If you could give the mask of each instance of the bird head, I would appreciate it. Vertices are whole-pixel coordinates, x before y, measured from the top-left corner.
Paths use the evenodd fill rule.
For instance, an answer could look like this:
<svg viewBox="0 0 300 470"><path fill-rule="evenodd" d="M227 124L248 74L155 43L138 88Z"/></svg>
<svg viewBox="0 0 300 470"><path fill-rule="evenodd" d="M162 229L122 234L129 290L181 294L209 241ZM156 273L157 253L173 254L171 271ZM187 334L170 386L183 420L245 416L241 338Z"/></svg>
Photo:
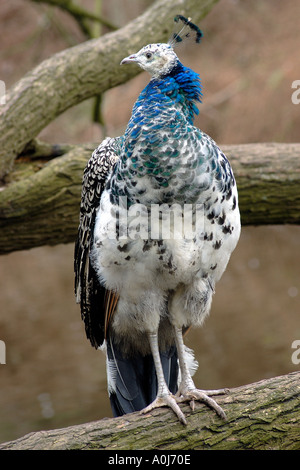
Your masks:
<svg viewBox="0 0 300 470"><path fill-rule="evenodd" d="M153 78L158 78L167 74L175 67L179 60L172 47L172 46L166 43L159 43L155 44L150 44L142 48L140 51L125 58L121 61L121 65L135 63L145 70L150 73Z"/></svg>
<svg viewBox="0 0 300 470"><path fill-rule="evenodd" d="M153 78L158 78L166 75L171 72L174 67L178 64L179 60L174 50L175 46L188 40L199 44L202 37L202 31L188 19L181 15L176 15L174 19L176 32L173 33L168 43L149 44L136 53L125 58L121 61L121 65L126 64L135 63L145 70L148 71Z"/></svg>

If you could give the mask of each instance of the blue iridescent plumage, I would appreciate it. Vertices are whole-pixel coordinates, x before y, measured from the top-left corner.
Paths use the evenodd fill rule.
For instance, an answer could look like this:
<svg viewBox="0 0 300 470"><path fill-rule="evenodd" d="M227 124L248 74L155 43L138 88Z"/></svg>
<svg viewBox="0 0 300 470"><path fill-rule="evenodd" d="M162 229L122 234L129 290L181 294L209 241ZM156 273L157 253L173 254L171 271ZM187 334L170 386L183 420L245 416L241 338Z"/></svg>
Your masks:
<svg viewBox="0 0 300 470"><path fill-rule="evenodd" d="M137 170L137 179L145 174L157 176L156 181L164 188L169 187L169 182L160 176L169 177L179 167L176 159L180 154L180 148L183 135L191 134L194 118L199 112L196 104L201 101L201 87L199 75L190 69L182 65L177 58L176 65L165 75L158 78L153 78L141 93L133 108L132 115L124 135L123 146L120 153L120 162L114 169L115 178L111 180L111 198L125 195L124 191L120 190L119 184L115 186L115 181L120 181L123 175L127 177L124 172L124 168ZM202 138L200 131L196 130L196 139ZM165 146L173 136L172 146ZM198 163L201 163L201 159L197 159ZM196 160L192 165L196 167ZM168 165L168 171L164 170ZM152 157L156 161L151 161Z"/></svg>

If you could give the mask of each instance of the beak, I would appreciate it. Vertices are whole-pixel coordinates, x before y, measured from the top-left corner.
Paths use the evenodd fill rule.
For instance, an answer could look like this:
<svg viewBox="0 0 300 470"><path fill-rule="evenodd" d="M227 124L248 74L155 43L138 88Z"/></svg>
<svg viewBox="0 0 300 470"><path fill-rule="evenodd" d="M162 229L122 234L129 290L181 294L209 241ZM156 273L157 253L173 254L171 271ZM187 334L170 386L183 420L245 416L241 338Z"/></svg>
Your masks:
<svg viewBox="0 0 300 470"><path fill-rule="evenodd" d="M121 65L133 63L137 61L136 58L137 60L136 54L132 54L134 55L131 55L123 59L120 64Z"/></svg>

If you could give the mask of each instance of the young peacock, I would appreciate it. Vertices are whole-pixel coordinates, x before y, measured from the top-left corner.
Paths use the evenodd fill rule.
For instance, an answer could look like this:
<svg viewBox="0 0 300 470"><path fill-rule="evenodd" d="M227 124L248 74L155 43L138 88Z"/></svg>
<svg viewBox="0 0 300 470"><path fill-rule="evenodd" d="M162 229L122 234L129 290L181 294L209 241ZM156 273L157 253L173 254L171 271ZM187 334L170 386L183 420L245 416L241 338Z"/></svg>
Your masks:
<svg viewBox="0 0 300 470"><path fill-rule="evenodd" d="M84 172L79 230L75 250L75 281L77 300L80 304L88 338L95 347L106 346L108 387L113 412L116 416L139 410L145 413L158 406L170 406L182 422L187 423L178 403L188 400L193 407L194 400L201 400L224 418L224 412L211 396L225 391L202 391L195 387L188 364L189 351L184 347L183 334L188 328L201 325L209 311L216 282L221 278L240 236L240 220L236 183L228 160L213 140L193 125L201 92L199 76L180 62L174 51L175 45L187 36L192 36L195 42L200 42L202 34L198 27L182 16L176 16L175 21L184 24L184 30L172 36L170 43L151 44L122 60L121 64L135 63L151 74L151 80L137 100L124 135L115 139L108 138L95 150Z"/></svg>

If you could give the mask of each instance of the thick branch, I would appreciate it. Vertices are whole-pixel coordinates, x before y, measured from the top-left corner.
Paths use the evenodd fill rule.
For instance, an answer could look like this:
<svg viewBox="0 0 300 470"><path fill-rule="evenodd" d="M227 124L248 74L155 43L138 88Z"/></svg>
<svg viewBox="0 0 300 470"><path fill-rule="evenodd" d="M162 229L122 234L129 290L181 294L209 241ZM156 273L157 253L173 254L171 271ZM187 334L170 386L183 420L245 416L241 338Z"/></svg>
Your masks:
<svg viewBox="0 0 300 470"><path fill-rule="evenodd" d="M263 143L261 144L247 144L222 147L231 162L237 181L242 221L243 225L288 224L300 224L300 143Z"/></svg>
<svg viewBox="0 0 300 470"><path fill-rule="evenodd" d="M33 164L17 160L11 183L0 191L0 254L47 244L52 245L74 241L78 225L82 175L85 166L95 145L74 147L65 155L54 159L46 164L36 159ZM243 225L282 224L300 224L300 144L270 144L227 145L223 149L231 161L237 181L239 192L239 201ZM56 146L53 151L63 151L64 147ZM51 156L51 148L46 150Z"/></svg>
<svg viewBox="0 0 300 470"><path fill-rule="evenodd" d="M6 105L1 107L0 116L0 178L11 170L14 160L31 140L37 136L42 129L67 109L93 96L100 94L108 89L123 83L140 71L139 67L119 67L120 61L126 56L148 43L163 41L169 38L173 24L172 18L179 12L187 16L191 15L197 24L208 12L218 0L157 0L145 13L118 31L107 34L98 39L94 39L65 50L44 61L17 83L7 95Z"/></svg>
<svg viewBox="0 0 300 470"><path fill-rule="evenodd" d="M57 430L34 432L14 441L0 445L0 450L61 450L65 449L134 450L202 450L206 449L217 450L257 450L300 449L300 389L299 385L300 371L283 376L277 377L230 390L229 394L223 397L219 396L217 400L227 414L227 421L223 421L203 404L196 405L196 410L192 413L187 405L181 405L187 417L187 426L183 426L169 409L161 408L145 416L136 413L113 419L107 419Z"/></svg>

